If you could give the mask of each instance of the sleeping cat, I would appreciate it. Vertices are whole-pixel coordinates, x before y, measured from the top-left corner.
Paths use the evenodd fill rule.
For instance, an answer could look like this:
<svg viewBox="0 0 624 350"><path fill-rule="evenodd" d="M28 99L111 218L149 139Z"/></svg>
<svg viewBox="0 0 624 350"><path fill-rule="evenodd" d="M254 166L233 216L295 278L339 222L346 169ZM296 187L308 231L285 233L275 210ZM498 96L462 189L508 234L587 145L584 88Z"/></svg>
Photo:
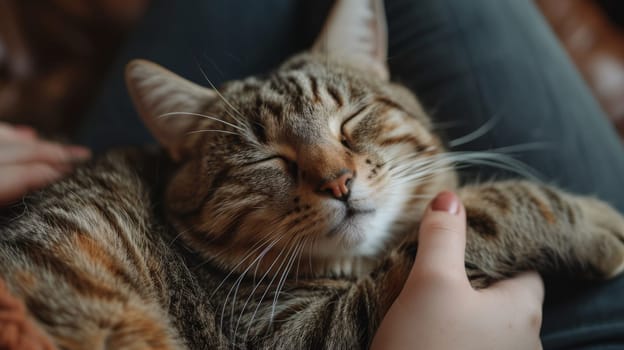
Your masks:
<svg viewBox="0 0 624 350"><path fill-rule="evenodd" d="M572 274L584 278L611 278L624 267L624 219L605 203L525 181L494 182L458 188L453 163L457 157L447 152L416 98L405 88L389 81L386 64L385 22L381 0L339 0L312 50L291 58L269 75L230 82L218 90L200 87L154 64L134 60L127 68L128 86L140 114L166 153L143 150L115 151L77 170L73 176L26 198L23 204L11 208L0 230L0 275L13 294L22 298L32 316L61 349L217 349L234 348L285 349L344 349L367 348L383 315L401 289L416 252L418 222L431 196L446 188L459 192L469 218L465 268L475 288L526 270Z"/></svg>

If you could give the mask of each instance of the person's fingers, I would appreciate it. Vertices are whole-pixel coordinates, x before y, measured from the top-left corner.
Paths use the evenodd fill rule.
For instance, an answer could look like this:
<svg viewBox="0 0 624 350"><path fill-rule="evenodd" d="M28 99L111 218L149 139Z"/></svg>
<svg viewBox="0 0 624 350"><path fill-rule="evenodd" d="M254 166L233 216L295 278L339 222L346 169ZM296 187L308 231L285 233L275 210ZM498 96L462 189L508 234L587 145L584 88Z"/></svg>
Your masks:
<svg viewBox="0 0 624 350"><path fill-rule="evenodd" d="M418 249L413 272L426 273L438 273L446 275L450 274L467 279L464 264L464 257L466 237L466 223L465 212L459 199L453 192L442 192L434 199L425 213L420 226Z"/></svg>
<svg viewBox="0 0 624 350"><path fill-rule="evenodd" d="M28 126L22 125L15 125L17 126L13 126L14 131L17 135L19 138L23 138L32 140L36 139L38 135L35 129Z"/></svg>
<svg viewBox="0 0 624 350"><path fill-rule="evenodd" d="M0 206L8 204L18 200L28 192L41 188L63 177L67 172L54 167L48 164L42 163L29 163L25 164L21 164L5 165L0 168Z"/></svg>
<svg viewBox="0 0 624 350"><path fill-rule="evenodd" d="M41 141L36 142L22 143L4 143L0 144L0 164L12 164L34 162L44 162L54 164L58 164L69 163L87 160L90 156L90 150L79 146L65 146L58 144Z"/></svg>
<svg viewBox="0 0 624 350"><path fill-rule="evenodd" d="M32 128L27 126L19 125L13 126L9 124L3 123L0 122L0 141L31 141L37 139L37 132Z"/></svg>
<svg viewBox="0 0 624 350"><path fill-rule="evenodd" d="M64 150L66 151L72 160L73 161L84 161L90 159L92 155L90 150L87 148L82 146L74 145L63 145Z"/></svg>

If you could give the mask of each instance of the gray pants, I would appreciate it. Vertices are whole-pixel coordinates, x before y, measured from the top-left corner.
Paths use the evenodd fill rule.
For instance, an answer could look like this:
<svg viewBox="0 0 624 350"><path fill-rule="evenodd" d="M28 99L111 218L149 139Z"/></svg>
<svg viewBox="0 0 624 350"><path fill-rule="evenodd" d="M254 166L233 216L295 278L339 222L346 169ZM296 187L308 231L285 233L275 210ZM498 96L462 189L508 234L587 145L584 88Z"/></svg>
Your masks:
<svg viewBox="0 0 624 350"><path fill-rule="evenodd" d="M593 194L610 202L624 212L624 187L619 184L624 177L624 154L622 146L593 97L531 1L519 0L388 0L386 5L389 22L389 64L394 78L412 88L421 98L440 129L454 146L452 150L524 149L517 157L540 173L545 181L575 192ZM201 65L215 84L272 69L287 56L308 46L318 32L331 1L245 0L183 0L177 1L157 0L122 51L100 96L77 137L79 141L99 150L122 144L137 144L149 140L149 136L136 117L125 90L122 76L123 66L129 59L140 57L152 59L201 84L203 79L197 67ZM546 277L546 298L542 339L546 349L624 349L624 277L605 283L586 284ZM510 176L497 168L478 168L466 173L466 179ZM476 138L466 136L484 125L486 133Z"/></svg>

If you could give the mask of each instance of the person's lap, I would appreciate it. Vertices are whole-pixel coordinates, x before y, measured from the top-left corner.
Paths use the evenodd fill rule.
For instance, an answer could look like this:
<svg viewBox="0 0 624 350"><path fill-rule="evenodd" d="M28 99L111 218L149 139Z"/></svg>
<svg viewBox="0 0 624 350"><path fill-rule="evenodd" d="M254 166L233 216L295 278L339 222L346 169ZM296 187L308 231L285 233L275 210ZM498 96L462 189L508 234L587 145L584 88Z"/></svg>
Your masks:
<svg viewBox="0 0 624 350"><path fill-rule="evenodd" d="M594 194L624 211L624 188L619 184L624 172L624 153L620 143L600 109L538 12L530 1L498 1L427 0L421 1L390 1L387 7L390 20L390 63L398 77L419 94L427 107L433 108L438 123L462 122L458 126L447 130L449 140L458 139L485 124L494 123L492 131L456 149L476 151L512 146L536 148L522 153L519 159L542 174L544 180L577 193ZM624 303L620 297L624 292L624 277L606 283L585 285L548 277L542 336L545 349L569 349L583 346L587 349L602 349L609 345L624 347ZM494 176L498 170L490 168L481 170L481 177Z"/></svg>
<svg viewBox="0 0 624 350"><path fill-rule="evenodd" d="M541 174L546 181L575 192L594 194L624 211L624 189L618 183L624 172L624 151L593 98L532 3L528 1L506 0L388 0L386 5L389 21L389 62L393 77L414 90L450 139L455 141L454 151L480 151L510 146L529 149L517 157ZM309 45L320 27L331 1L206 1L186 0L173 2L158 0L128 42L79 136L79 140L100 150L116 145L142 143L150 139L132 108L123 84L123 65L130 59L140 57L152 59L185 76L201 83L203 78L198 66L202 67L214 84L271 69L289 55ZM592 348L624 347L624 277L605 283L587 285L548 278L542 337L546 349ZM485 124L493 125L487 133L462 145L463 137ZM500 175L499 169L478 169L481 179Z"/></svg>

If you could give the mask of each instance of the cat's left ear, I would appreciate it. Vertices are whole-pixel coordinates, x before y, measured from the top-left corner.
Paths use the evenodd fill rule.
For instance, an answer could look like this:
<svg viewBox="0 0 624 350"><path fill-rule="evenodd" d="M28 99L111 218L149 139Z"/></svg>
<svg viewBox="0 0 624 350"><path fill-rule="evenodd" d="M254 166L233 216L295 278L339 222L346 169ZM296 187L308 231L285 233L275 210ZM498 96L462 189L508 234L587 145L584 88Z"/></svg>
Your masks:
<svg viewBox="0 0 624 350"><path fill-rule="evenodd" d="M386 80L390 77L386 62L387 58L387 28L383 0L337 0L322 30L311 51L331 56L355 66L360 69L375 73L379 78Z"/></svg>
<svg viewBox="0 0 624 350"><path fill-rule="evenodd" d="M133 60L126 66L126 82L133 101L144 123L158 141L169 153L174 160L181 160L185 152L184 145L188 138L188 133L192 128L197 120L191 114L203 113L202 107L218 96L214 90L202 87L191 82L154 63L144 60Z"/></svg>

